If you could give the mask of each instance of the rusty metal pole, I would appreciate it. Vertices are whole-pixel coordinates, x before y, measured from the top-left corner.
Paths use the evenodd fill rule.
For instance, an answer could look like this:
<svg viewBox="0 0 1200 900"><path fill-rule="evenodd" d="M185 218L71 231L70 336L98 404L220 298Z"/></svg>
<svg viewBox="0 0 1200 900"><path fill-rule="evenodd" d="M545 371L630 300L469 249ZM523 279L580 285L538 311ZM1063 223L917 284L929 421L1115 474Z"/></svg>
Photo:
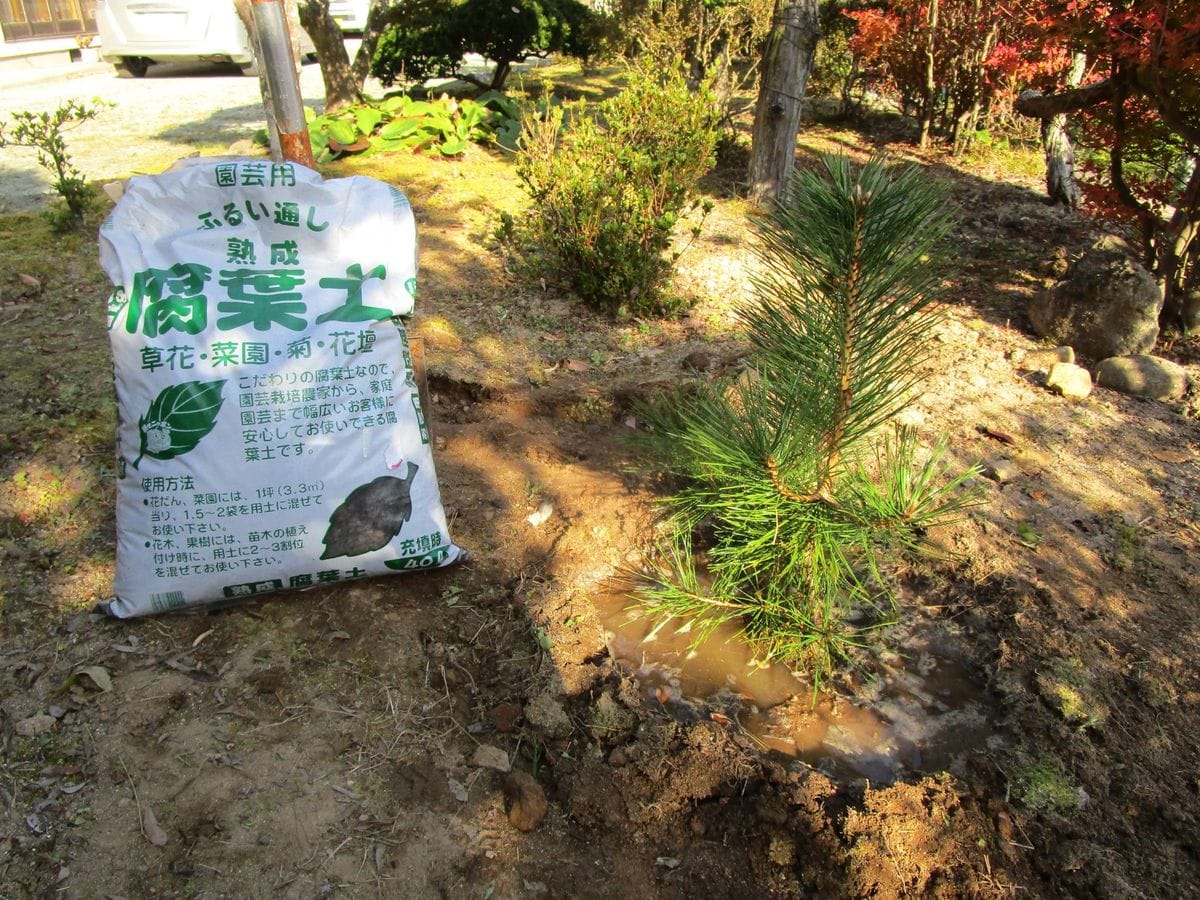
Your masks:
<svg viewBox="0 0 1200 900"><path fill-rule="evenodd" d="M253 14L261 57L260 61L269 87L270 100L284 159L315 169L316 165L313 155L285 13L281 0L253 0Z"/></svg>

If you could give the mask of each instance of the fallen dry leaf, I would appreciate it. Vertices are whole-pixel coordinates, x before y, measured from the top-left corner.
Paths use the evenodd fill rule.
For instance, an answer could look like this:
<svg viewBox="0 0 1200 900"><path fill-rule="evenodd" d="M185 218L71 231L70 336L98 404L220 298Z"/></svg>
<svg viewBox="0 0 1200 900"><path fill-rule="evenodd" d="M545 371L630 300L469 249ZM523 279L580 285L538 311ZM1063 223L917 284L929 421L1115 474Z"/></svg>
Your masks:
<svg viewBox="0 0 1200 900"><path fill-rule="evenodd" d="M162 847L168 842L168 835L158 823L150 807L146 805L142 812L142 829L145 836L149 842L155 846Z"/></svg>
<svg viewBox="0 0 1200 900"><path fill-rule="evenodd" d="M364 138L356 141L350 144L343 144L330 138L328 144L329 148L335 152L359 152L368 148L371 142Z"/></svg>
<svg viewBox="0 0 1200 900"><path fill-rule="evenodd" d="M75 673L75 677L83 676L90 680L97 690L104 692L111 692L113 688L111 678L107 670L100 666L89 666L78 669Z"/></svg>
<svg viewBox="0 0 1200 900"><path fill-rule="evenodd" d="M1187 451L1175 450L1160 450L1158 451L1151 451L1151 455L1157 460L1168 463L1184 463L1189 461L1192 457L1191 453Z"/></svg>
<svg viewBox="0 0 1200 900"><path fill-rule="evenodd" d="M978 430L985 435L1008 445L1014 445L1018 442L1015 437L1008 433L988 426L979 426Z"/></svg>

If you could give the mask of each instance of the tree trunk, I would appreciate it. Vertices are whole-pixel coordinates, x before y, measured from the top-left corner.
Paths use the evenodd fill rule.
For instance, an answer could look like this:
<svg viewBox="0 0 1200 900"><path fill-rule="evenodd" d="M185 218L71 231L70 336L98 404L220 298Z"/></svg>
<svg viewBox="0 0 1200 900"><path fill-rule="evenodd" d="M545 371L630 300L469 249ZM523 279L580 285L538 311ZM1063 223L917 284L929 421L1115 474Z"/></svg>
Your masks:
<svg viewBox="0 0 1200 900"><path fill-rule="evenodd" d="M312 40L317 52L324 85L325 103L324 109L326 113L331 113L354 103L360 98L364 79L356 80L353 73L343 34L329 12L329 0L305 0L299 7L300 21Z"/></svg>
<svg viewBox="0 0 1200 900"><path fill-rule="evenodd" d="M343 34L329 13L329 0L302 0L299 7L301 21L316 47L325 90L325 112L332 112L361 101L364 87L381 33L388 25L398 23L409 17L417 15L429 5L424 2L408 2L396 5L370 0L367 17L360 44L352 62L348 57Z"/></svg>
<svg viewBox="0 0 1200 900"><path fill-rule="evenodd" d="M1171 198L1170 205L1156 206L1139 200L1126 180L1124 170L1124 151L1128 137L1126 104L1132 89L1134 97L1147 97L1141 86L1149 76L1142 70L1124 70L1115 65L1110 77L1099 82L1049 95L1034 91L1025 91L1014 106L1018 113L1044 120L1079 109L1107 104L1111 112L1113 136L1109 145L1109 180L1119 202L1138 222L1142 233L1143 263L1154 275L1162 290L1164 303L1159 319L1162 326L1192 328L1200 326L1200 298L1193 296L1200 284L1200 154L1192 153L1187 170L1187 180L1180 191ZM1190 141L1188 133L1172 128L1175 133Z"/></svg>
<svg viewBox="0 0 1200 900"><path fill-rule="evenodd" d="M1068 115L1064 112L1042 120L1042 139L1046 165L1046 183L1048 196L1053 203L1061 204L1071 209L1077 209L1083 196L1074 178L1074 153L1067 127ZM1074 89L1080 84L1086 67L1086 54L1077 51L1072 58L1072 63L1067 80L1067 88Z"/></svg>
<svg viewBox="0 0 1200 900"><path fill-rule="evenodd" d="M493 72L491 81L488 86L490 90L501 91L511 71L511 61L504 60L496 61L496 66Z"/></svg>
<svg viewBox="0 0 1200 900"><path fill-rule="evenodd" d="M1194 156L1191 161L1191 171L1187 183L1177 198L1168 226L1157 235L1157 272L1164 295L1164 304L1159 323L1180 327L1187 333L1200 328L1200 297L1196 290L1200 277L1200 169L1200 156Z"/></svg>
<svg viewBox="0 0 1200 900"><path fill-rule="evenodd" d="M925 51L926 62L925 79L923 87L921 125L919 147L924 150L929 146L933 121L936 107L937 91L935 61L936 32L938 23L939 0L931 0L928 12L928 34Z"/></svg>
<svg viewBox="0 0 1200 900"><path fill-rule="evenodd" d="M985 66L987 60L990 56L999 32L999 24L993 24L984 37L982 43L971 50L965 76L967 80L966 89L958 93L956 102L961 104L961 109L956 105L953 129L953 152L956 156L965 152L973 142L983 110L984 89L987 76ZM981 0L976 0L973 7L974 20L978 21L983 16Z"/></svg>
<svg viewBox="0 0 1200 900"><path fill-rule="evenodd" d="M819 35L818 0L776 0L773 26L764 49L760 89L755 112L749 173L749 196L759 203L779 196L794 167L795 149L806 83L811 67Z"/></svg>

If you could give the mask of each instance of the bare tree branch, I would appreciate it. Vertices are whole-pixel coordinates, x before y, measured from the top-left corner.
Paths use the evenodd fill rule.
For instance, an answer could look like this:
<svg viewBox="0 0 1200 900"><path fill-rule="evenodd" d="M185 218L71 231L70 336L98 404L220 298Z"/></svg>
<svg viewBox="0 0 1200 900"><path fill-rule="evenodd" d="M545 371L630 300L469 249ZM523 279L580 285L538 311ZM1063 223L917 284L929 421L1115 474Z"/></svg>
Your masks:
<svg viewBox="0 0 1200 900"><path fill-rule="evenodd" d="M1116 85L1111 77L1100 82L1053 94L1043 94L1038 91L1026 91L1021 94L1015 105L1015 109L1023 115L1041 119L1049 119L1056 115L1109 102L1116 96Z"/></svg>

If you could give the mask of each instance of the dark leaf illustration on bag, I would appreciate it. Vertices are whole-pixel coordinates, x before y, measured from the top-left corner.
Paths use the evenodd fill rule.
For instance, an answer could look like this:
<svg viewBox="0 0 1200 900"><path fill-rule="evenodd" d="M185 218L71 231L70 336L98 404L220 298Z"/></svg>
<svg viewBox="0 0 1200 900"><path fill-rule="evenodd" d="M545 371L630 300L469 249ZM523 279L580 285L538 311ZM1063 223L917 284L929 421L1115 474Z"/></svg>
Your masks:
<svg viewBox="0 0 1200 900"><path fill-rule="evenodd" d="M369 483L354 489L332 514L329 527L323 539L326 548L320 559L359 555L382 548L399 532L412 515L411 487L419 467L411 461L407 464L407 477L381 476Z"/></svg>
<svg viewBox="0 0 1200 900"><path fill-rule="evenodd" d="M140 446L139 456L132 465L137 468L144 455L159 460L167 460L191 451L214 427L223 399L221 395L225 380L209 382L186 382L165 388L150 405L145 415L139 418Z"/></svg>

